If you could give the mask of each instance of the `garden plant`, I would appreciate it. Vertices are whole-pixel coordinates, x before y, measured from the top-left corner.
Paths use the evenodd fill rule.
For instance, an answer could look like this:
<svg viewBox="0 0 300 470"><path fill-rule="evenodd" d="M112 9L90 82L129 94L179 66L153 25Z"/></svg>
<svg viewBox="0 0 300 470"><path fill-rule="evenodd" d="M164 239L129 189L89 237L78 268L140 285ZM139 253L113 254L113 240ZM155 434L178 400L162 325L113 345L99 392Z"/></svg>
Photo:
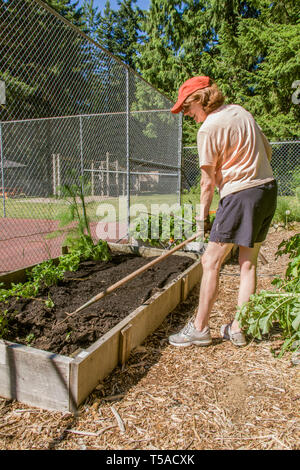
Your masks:
<svg viewBox="0 0 300 470"><path fill-rule="evenodd" d="M300 235L296 234L287 240L283 240L279 245L276 253L276 257L288 254L289 260L284 277L278 277L273 280L274 290L261 290L259 293L252 295L249 302L244 304L238 311L236 317L249 336L256 339L260 340L266 335L271 334L274 325L278 325L284 339L282 347L278 357L282 357L285 351L292 349L298 350L300 347Z"/></svg>
<svg viewBox="0 0 300 470"><path fill-rule="evenodd" d="M88 259L107 261L111 258L110 250L106 241L99 240L97 244L94 244L91 234L89 219L87 215L86 204L84 196L85 187L81 178L79 184L65 185L61 189L61 193L68 203L60 214L60 227L70 225L67 230L67 235L64 243L69 247L69 253L59 257L58 263L51 259L43 262L35 266L30 270L27 271L27 281L23 283L12 284L10 288L4 288L3 283L0 283L0 303L5 304L10 297L34 299L45 287L56 285L62 280L66 271L77 271L81 262ZM9 326L9 317L5 309L0 315L0 339L7 334ZM53 308L53 300L49 297L46 299L40 299L44 303L46 308ZM61 232L57 231L54 236Z"/></svg>

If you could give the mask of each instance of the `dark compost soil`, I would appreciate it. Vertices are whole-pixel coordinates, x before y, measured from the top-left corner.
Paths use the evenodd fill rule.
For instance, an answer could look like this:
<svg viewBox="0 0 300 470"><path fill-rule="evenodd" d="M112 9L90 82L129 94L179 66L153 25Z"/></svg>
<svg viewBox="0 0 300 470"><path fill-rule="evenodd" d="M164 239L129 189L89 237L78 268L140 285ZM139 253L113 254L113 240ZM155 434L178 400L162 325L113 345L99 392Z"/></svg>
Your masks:
<svg viewBox="0 0 300 470"><path fill-rule="evenodd" d="M66 312L71 313L103 290L142 266L150 262L153 258L144 258L129 254L115 254L110 262L92 261L82 262L78 271L65 273L64 279L57 285L43 290L37 299L21 299L11 298L4 308L8 310L9 317L10 333L5 339L22 344L26 344L39 349L65 355L71 355L79 349L87 348L129 314L179 275L193 263L192 258L172 255L146 271L112 293L84 310L61 322L66 316ZM49 309L41 299L48 299L49 295L55 306ZM0 311L4 307L0 305Z"/></svg>

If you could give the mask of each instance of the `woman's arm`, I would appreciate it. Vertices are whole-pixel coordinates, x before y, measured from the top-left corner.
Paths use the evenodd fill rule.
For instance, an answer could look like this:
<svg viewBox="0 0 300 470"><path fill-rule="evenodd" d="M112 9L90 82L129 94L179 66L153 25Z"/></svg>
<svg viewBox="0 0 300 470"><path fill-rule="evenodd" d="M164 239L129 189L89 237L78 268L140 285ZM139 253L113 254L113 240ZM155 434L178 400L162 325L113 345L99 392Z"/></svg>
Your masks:
<svg viewBox="0 0 300 470"><path fill-rule="evenodd" d="M214 193L215 185L215 166L201 166L201 178L200 185L201 189L200 200L200 215L196 218L202 221L209 218L209 211L213 197Z"/></svg>

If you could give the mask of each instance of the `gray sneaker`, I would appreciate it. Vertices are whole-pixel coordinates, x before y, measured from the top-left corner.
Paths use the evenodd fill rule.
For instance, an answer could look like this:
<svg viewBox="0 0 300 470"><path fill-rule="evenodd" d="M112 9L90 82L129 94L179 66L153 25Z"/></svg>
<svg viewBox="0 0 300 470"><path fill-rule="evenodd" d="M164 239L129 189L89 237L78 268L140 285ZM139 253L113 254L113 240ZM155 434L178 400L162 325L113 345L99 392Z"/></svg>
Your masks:
<svg viewBox="0 0 300 470"><path fill-rule="evenodd" d="M225 340L229 340L236 346L245 346L247 343L245 337L245 336L242 331L238 332L231 332L231 322L230 324L222 325L220 331L221 337Z"/></svg>
<svg viewBox="0 0 300 470"><path fill-rule="evenodd" d="M189 346L193 344L200 346L207 346L211 344L212 340L209 327L207 327L203 330L201 332L196 329L194 325L193 321L189 321L185 327L176 334L169 336L169 343L174 346L183 347Z"/></svg>

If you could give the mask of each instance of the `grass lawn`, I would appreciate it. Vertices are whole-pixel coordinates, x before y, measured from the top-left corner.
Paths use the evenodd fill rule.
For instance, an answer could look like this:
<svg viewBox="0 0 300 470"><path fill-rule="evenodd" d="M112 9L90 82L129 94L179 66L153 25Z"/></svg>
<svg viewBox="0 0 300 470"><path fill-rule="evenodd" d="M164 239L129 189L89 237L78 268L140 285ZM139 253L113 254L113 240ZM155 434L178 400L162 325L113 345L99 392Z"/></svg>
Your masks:
<svg viewBox="0 0 300 470"><path fill-rule="evenodd" d="M196 204L200 204L200 193L186 193L188 194L183 194L181 200L182 198L182 204L186 204L191 203L195 206ZM219 200L220 199L218 194L215 193L213 197L212 203L210 209L211 210L216 210L218 206Z"/></svg>
<svg viewBox="0 0 300 470"><path fill-rule="evenodd" d="M46 200L34 198L26 199L11 199L9 198L5 200L5 212L7 218L37 219L58 220L60 213L64 211L64 206L68 203L63 200L61 201L53 199L53 203L50 198ZM90 201L87 197L87 207L88 215L91 221L99 221L104 215L104 213L98 212L102 205L102 212L106 206L110 206L110 211L105 221L113 221L115 214L117 220L126 220L126 213L127 205L126 198L110 198L94 201ZM140 206L140 210L150 211L151 204L167 204L172 205L177 202L177 194L146 194L148 195L134 196L131 197L131 206L135 204L144 205L145 207ZM3 217L3 204L0 210L0 217Z"/></svg>
<svg viewBox="0 0 300 470"><path fill-rule="evenodd" d="M279 196L277 200L277 208L273 220L276 223L280 222L285 223L290 221L299 222L300 220L300 202L297 197L287 196Z"/></svg>
<svg viewBox="0 0 300 470"><path fill-rule="evenodd" d="M284 223L288 221L300 222L300 203L299 199L295 196L278 196L277 203L277 208L273 220L274 224L279 222ZM199 203L200 198L199 194L188 193L182 195L182 204L190 202L194 204ZM211 210L216 210L218 206L219 200L219 195L215 193L212 201ZM285 212L289 211L289 213Z"/></svg>
<svg viewBox="0 0 300 470"><path fill-rule="evenodd" d="M53 203L50 198L46 200L41 199L11 199L9 198L5 200L6 217L11 218L37 219L58 220L66 202L53 199ZM110 198L100 200L87 202L88 215L92 223L101 220L105 215L104 210L105 206L111 210L106 216L106 221L125 221L127 204L126 198ZM285 222L287 216L289 221L300 221L300 204L297 197L287 196L278 196L277 209L274 218L274 222ZM136 204L141 205L135 209L142 211L149 212L152 204L167 204L170 206L177 203L177 194L145 194L138 196L131 196L131 207ZM200 198L200 194L192 193L182 194L181 205L190 203L194 205L199 204ZM217 210L219 199L219 194L214 194L211 210ZM0 218L3 217L3 204L0 210ZM286 215L286 211L290 211L290 214ZM134 216L139 214L133 214Z"/></svg>

